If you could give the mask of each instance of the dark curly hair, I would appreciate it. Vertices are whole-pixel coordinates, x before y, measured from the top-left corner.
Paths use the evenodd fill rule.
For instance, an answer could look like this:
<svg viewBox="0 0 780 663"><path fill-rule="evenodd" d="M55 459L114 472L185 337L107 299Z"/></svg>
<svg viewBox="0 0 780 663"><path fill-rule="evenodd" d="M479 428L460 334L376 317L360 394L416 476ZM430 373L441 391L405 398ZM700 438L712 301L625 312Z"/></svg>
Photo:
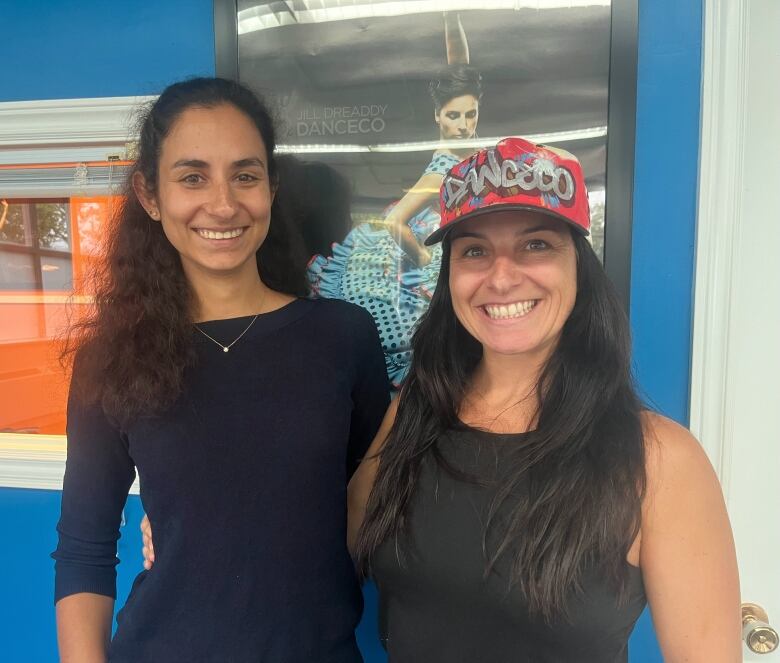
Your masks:
<svg viewBox="0 0 780 663"><path fill-rule="evenodd" d="M437 114L447 102L457 97L471 95L481 101L482 95L482 76L477 68L464 64L453 64L443 69L436 78L429 83L429 91L434 103L435 110Z"/></svg>
<svg viewBox="0 0 780 663"><path fill-rule="evenodd" d="M179 117L188 109L232 105L249 117L260 133L267 151L268 173L273 185L278 182L273 119L265 104L248 88L236 82L218 78L195 78L171 85L140 114L138 156L125 182L123 200L114 212L105 238L104 257L95 264L82 288L94 297L94 306L68 329L62 354L64 363L75 357L78 366L70 390L86 403L99 403L108 416L121 424L141 414L156 414L170 406L181 392L184 371L195 362L192 329L195 296L184 274L178 252L166 238L161 224L151 219L132 190L133 174L141 173L151 194L156 192L161 146ZM277 196L273 203L268 236L257 252L257 260L264 284L274 290L297 296L306 296L305 259L298 236L286 221L284 197Z"/></svg>

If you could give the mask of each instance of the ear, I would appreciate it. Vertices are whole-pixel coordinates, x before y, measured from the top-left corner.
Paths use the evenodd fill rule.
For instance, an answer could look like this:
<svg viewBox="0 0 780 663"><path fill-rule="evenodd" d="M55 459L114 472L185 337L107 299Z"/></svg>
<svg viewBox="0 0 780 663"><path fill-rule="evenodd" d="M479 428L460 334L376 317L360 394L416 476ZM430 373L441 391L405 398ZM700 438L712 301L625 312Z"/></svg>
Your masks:
<svg viewBox="0 0 780 663"><path fill-rule="evenodd" d="M441 124L440 123L440 110L438 110L434 109L434 120L437 125Z"/></svg>
<svg viewBox="0 0 780 663"><path fill-rule="evenodd" d="M132 179L132 186L135 194L141 204L152 219L160 221L160 214L156 199L149 191L144 176L139 172L134 172Z"/></svg>

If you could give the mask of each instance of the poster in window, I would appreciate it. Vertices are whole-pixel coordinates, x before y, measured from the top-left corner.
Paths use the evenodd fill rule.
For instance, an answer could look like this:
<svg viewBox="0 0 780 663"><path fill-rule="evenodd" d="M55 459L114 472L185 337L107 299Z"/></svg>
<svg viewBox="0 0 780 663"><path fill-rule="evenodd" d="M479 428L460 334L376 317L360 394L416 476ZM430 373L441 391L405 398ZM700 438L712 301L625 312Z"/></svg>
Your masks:
<svg viewBox="0 0 780 663"><path fill-rule="evenodd" d="M409 368L411 332L433 295L441 262L441 247L425 248L423 239L439 226L438 189L447 170L476 150L506 136L520 135L568 150L582 161L591 197L594 247L602 252L610 33L609 0L575 3L490 0L483 2L416 0L297 0L262 2L238 0L239 78L262 94L278 112L282 187L295 189L295 209L309 254L308 277L314 294L356 302L371 312L381 334L389 377L397 389Z"/></svg>

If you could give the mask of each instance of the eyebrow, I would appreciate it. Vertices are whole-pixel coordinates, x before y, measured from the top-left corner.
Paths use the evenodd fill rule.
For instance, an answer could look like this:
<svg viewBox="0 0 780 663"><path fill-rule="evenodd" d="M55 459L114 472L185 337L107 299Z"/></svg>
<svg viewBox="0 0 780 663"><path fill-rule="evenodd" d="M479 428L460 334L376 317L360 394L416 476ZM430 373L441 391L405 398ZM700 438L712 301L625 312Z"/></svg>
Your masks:
<svg viewBox="0 0 780 663"><path fill-rule="evenodd" d="M543 224L517 231L515 236L531 234L536 232L545 231L553 232L560 235L561 231L547 224ZM480 239L487 239L486 235L472 231L465 231L453 236L453 240L459 239L464 237L468 237Z"/></svg>
<svg viewBox="0 0 780 663"><path fill-rule="evenodd" d="M176 161L171 168L177 168L186 167L206 169L210 166L208 163L202 160L196 159L183 159ZM232 162L232 167L241 168L253 166L258 166L265 169L265 164L259 157L249 157Z"/></svg>

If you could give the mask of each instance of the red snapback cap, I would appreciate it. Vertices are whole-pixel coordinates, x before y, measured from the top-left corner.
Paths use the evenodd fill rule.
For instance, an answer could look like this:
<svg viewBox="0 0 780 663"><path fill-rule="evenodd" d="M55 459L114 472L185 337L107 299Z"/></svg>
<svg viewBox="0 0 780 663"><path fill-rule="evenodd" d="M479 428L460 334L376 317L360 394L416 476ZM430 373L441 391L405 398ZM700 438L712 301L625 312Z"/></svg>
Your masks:
<svg viewBox="0 0 780 663"><path fill-rule="evenodd" d="M441 226L424 241L427 246L441 241L457 222L488 212L517 209L539 211L567 222L583 235L588 235L590 230L589 202L582 168L577 158L565 150L535 143L519 137L504 138L493 147L485 148L453 167L444 178L440 191Z"/></svg>

